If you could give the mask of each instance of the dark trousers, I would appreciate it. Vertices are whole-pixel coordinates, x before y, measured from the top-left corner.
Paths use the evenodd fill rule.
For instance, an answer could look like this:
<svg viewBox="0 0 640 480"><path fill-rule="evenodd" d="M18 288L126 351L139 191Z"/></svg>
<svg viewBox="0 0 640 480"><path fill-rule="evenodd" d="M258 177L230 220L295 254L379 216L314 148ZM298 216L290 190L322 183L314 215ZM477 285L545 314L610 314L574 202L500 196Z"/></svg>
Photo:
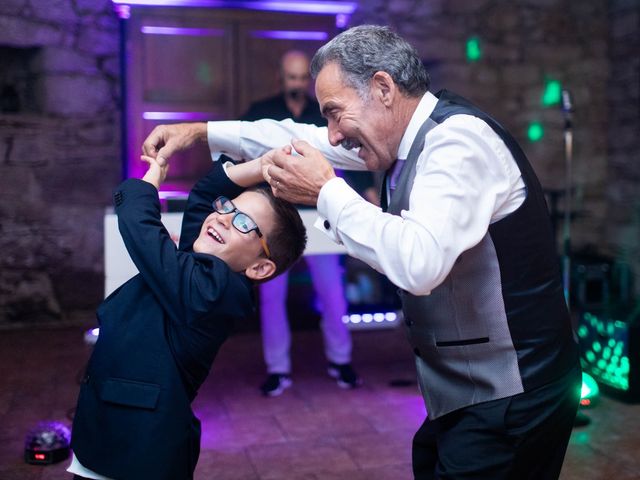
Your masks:
<svg viewBox="0 0 640 480"><path fill-rule="evenodd" d="M578 367L557 381L523 394L475 405L453 412L431 421L427 418L413 438L413 468L415 480L440 479L478 479L549 480L558 479L580 399L581 373Z"/></svg>

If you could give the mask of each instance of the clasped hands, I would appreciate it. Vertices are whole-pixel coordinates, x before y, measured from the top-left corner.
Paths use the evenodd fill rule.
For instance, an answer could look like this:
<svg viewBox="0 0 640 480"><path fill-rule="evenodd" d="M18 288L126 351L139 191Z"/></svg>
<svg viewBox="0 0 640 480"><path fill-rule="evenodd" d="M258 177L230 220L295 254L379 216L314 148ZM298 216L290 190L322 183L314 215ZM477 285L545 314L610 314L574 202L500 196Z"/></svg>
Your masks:
<svg viewBox="0 0 640 480"><path fill-rule="evenodd" d="M293 140L291 144L268 152L260 158L263 178L271 185L274 195L290 202L315 206L321 189L324 184L337 176L327 160L320 152L305 141L299 140Z"/></svg>
<svg viewBox="0 0 640 480"><path fill-rule="evenodd" d="M315 206L322 186L337 175L326 158L306 141L294 140L289 145L269 151L257 159L264 178L271 186L275 196L291 202ZM169 158L176 152L190 148L197 142L207 142L207 128L206 123L162 125L155 127L142 146L142 160L148 163L155 174L152 183L159 183L164 179Z"/></svg>

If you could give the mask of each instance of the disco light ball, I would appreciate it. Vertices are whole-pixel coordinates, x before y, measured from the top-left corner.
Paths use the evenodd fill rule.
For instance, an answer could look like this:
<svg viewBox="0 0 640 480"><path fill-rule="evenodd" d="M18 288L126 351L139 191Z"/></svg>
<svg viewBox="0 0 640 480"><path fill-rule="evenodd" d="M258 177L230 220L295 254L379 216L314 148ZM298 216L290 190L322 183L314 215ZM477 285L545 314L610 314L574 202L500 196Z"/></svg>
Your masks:
<svg viewBox="0 0 640 480"><path fill-rule="evenodd" d="M48 421L44 421L37 424L27 435L25 441L25 462L32 464L50 464L59 462L69 457L71 433L68 427L59 422Z"/></svg>

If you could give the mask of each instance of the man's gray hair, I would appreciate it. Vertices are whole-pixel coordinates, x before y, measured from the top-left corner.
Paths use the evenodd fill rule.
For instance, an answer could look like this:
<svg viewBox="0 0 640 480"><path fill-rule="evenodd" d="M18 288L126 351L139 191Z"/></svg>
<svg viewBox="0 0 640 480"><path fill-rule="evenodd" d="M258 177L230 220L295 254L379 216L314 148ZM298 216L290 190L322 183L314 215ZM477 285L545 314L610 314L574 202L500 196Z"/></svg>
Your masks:
<svg viewBox="0 0 640 480"><path fill-rule="evenodd" d="M349 29L341 33L319 49L313 57L310 67L311 74L315 79L323 67L330 63L336 63L341 69L344 82L349 86L357 90L360 96L364 98L370 89L370 80L377 71L383 71L389 74L402 92L408 96L415 97L421 96L429 89L430 79L415 48L387 27L372 25L361 25Z"/></svg>

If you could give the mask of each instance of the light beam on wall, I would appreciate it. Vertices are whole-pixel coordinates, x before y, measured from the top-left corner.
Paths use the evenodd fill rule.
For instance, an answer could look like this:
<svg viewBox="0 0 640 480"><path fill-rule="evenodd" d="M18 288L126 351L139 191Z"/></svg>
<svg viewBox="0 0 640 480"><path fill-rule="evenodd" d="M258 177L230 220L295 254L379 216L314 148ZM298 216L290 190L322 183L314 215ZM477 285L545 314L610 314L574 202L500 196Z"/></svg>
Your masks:
<svg viewBox="0 0 640 480"><path fill-rule="evenodd" d="M351 15L357 7L357 2L300 0L298 1L275 1L263 0L259 1L241 0L112 0L114 5L139 6L178 7L232 8L239 9L247 9L296 13L327 14L342 14Z"/></svg>
<svg viewBox="0 0 640 480"><path fill-rule="evenodd" d="M177 27L155 26L150 26L146 25L141 27L141 32L145 34L162 35L170 35L193 36L201 37L202 36L208 36L221 37L226 33L223 29L205 28L191 28Z"/></svg>
<svg viewBox="0 0 640 480"><path fill-rule="evenodd" d="M256 30L251 32L251 36L254 38L265 38L283 40L312 40L323 41L327 40L329 36L327 32L319 31L302 31L280 30Z"/></svg>
<svg viewBox="0 0 640 480"><path fill-rule="evenodd" d="M157 111L148 111L143 113L143 117L145 120L166 121L212 121L218 119L220 116L211 112L179 112Z"/></svg>

